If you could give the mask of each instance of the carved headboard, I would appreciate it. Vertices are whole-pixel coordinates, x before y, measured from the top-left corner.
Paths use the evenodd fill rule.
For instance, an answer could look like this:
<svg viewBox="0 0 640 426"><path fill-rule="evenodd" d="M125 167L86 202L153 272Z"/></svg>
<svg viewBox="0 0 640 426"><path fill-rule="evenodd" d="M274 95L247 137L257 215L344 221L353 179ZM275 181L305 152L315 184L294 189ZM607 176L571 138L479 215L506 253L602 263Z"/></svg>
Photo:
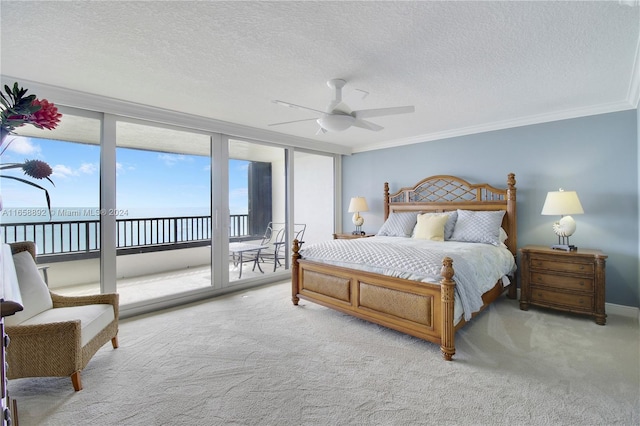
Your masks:
<svg viewBox="0 0 640 426"><path fill-rule="evenodd" d="M515 174L511 173L507 175L507 187L503 189L496 188L486 183L478 184L470 184L465 180L455 176L445 175L438 175L425 178L412 187L404 187L390 195L388 182L384 184L384 215L385 221L391 212L413 211L426 212L442 212L460 209L464 210L487 211L505 210L502 226L509 236L505 243L514 256L517 254L517 230Z"/></svg>

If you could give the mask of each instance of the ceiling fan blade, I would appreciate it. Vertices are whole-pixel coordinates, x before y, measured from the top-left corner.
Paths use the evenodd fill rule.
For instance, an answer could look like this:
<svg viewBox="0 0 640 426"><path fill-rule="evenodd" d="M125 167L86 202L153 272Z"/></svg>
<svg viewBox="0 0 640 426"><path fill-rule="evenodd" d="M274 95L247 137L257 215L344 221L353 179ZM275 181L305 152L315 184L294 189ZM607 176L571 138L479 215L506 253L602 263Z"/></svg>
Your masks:
<svg viewBox="0 0 640 426"><path fill-rule="evenodd" d="M377 117L398 114L412 113L416 110L414 106L403 106L401 107L394 107L373 109L361 110L353 111L352 115L357 119L364 118Z"/></svg>
<svg viewBox="0 0 640 426"><path fill-rule="evenodd" d="M369 130L375 131L379 131L383 129L383 127L371 122L365 120L359 119L357 119L353 121L352 126L358 127Z"/></svg>
<svg viewBox="0 0 640 426"><path fill-rule="evenodd" d="M307 118L309 119L292 120L294 121L280 122L276 123L268 124L268 126L275 126L300 122L315 120L317 120L317 118Z"/></svg>
<svg viewBox="0 0 640 426"><path fill-rule="evenodd" d="M311 108L294 104L278 100L273 100L272 102L279 105L295 109L307 110L316 112L322 114L326 113L325 112Z"/></svg>

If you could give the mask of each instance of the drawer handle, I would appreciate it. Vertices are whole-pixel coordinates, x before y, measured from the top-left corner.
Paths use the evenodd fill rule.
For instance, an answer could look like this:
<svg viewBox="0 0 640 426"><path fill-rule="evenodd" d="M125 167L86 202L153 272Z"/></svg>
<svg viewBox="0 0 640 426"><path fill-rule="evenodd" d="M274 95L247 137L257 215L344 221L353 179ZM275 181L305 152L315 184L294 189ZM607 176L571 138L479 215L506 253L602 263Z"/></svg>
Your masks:
<svg viewBox="0 0 640 426"><path fill-rule="evenodd" d="M584 270L585 268L585 266L584 265L580 265L579 268L580 270Z"/></svg>
<svg viewBox="0 0 640 426"><path fill-rule="evenodd" d="M585 283L584 281L580 281L579 285L584 287Z"/></svg>

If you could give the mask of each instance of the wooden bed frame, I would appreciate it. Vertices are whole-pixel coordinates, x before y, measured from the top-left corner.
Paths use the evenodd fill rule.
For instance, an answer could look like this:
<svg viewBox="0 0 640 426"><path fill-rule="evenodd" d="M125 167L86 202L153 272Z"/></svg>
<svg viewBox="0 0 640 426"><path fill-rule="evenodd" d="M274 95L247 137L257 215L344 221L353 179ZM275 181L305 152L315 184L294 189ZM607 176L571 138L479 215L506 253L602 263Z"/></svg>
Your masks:
<svg viewBox="0 0 640 426"><path fill-rule="evenodd" d="M454 325L454 271L451 258L444 257L440 283L424 283L305 260L300 255L298 241L294 239L292 261L292 302L296 306L301 298L440 345L444 359L450 361L455 353L454 335L465 323L464 319ZM413 187L405 187L390 195L388 183L384 183L384 207L385 221L391 212L417 211L422 212L441 212L459 209L482 211L506 210L502 225L509 236L505 243L515 258L517 245L515 174L509 173L506 189L499 189L487 184L471 184L455 176L441 175L425 178ZM507 289L509 298L516 299L516 277L514 273L510 285L504 287L501 280L490 290L483 295L483 306L474 316L495 300Z"/></svg>

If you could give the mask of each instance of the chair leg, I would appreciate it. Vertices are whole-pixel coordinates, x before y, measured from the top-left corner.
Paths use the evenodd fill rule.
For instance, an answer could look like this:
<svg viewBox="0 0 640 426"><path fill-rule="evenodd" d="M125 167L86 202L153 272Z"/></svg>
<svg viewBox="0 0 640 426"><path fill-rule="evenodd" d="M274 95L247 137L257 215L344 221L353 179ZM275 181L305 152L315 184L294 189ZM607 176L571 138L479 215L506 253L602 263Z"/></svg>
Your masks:
<svg viewBox="0 0 640 426"><path fill-rule="evenodd" d="M81 379L81 372L79 371L75 371L77 372L72 373L71 378L72 383L75 391L79 391L83 389Z"/></svg>
<svg viewBox="0 0 640 426"><path fill-rule="evenodd" d="M111 344L112 342L113 349L117 349L119 347L118 338L116 334L111 340Z"/></svg>

